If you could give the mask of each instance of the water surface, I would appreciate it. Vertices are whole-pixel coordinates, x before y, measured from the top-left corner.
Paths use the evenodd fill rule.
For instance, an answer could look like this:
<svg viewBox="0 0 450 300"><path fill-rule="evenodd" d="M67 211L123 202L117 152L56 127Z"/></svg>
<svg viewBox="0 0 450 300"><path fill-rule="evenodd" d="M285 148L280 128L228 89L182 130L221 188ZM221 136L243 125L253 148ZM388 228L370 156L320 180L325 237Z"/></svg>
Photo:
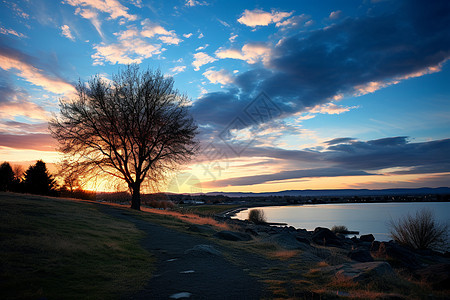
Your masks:
<svg viewBox="0 0 450 300"><path fill-rule="evenodd" d="M352 204L328 204L285 206L261 207L258 209L263 209L268 222L278 222L285 223L296 228L303 228L309 230L313 230L317 227L325 227L330 228L335 225L343 225L347 226L349 230L358 231L362 234L367 234L372 233L378 241L386 241L390 240L389 231L389 224L391 220L397 220L407 214L415 214L419 209L428 208L432 211L439 222L450 224L450 202L427 202L425 203L374 203ZM242 219L247 219L248 215L248 210L244 210L236 214L235 218Z"/></svg>

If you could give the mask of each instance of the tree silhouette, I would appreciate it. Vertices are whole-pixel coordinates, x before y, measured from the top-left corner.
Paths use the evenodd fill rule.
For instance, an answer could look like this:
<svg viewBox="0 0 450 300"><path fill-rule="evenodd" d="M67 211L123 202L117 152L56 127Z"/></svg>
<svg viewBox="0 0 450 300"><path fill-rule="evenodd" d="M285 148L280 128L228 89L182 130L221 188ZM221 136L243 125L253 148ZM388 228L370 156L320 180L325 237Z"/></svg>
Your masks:
<svg viewBox="0 0 450 300"><path fill-rule="evenodd" d="M30 166L25 173L23 184L24 182L25 191L33 194L46 195L56 195L56 183L52 175L48 171L45 164L42 160L38 160L35 165Z"/></svg>
<svg viewBox="0 0 450 300"><path fill-rule="evenodd" d="M3 162L0 166L0 191L10 191L15 181L15 176L11 166L8 162Z"/></svg>
<svg viewBox="0 0 450 300"><path fill-rule="evenodd" d="M106 174L125 181L132 195L131 208L139 210L141 185L145 180L156 182L166 177L167 173L179 164L188 160L194 153L197 147L195 139L197 127L188 112L188 99L173 88L173 78L164 76L160 71L139 71L138 65L131 65L115 75L110 83L97 76L89 81L87 86L80 82L77 87L77 97L67 102L60 101L60 116L52 119L49 124L53 137L57 139L61 145L60 150L67 155L70 165L76 169L79 174Z"/></svg>

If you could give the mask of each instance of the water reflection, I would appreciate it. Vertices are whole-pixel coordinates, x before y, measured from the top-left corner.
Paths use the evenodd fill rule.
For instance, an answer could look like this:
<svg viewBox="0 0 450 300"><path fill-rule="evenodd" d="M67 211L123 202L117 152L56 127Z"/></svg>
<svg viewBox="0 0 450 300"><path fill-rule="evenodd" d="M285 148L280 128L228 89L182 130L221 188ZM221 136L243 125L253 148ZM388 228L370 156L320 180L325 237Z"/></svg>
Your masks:
<svg viewBox="0 0 450 300"><path fill-rule="evenodd" d="M423 208L428 208L432 210L437 220L441 222L450 223L450 203L434 202L427 203L381 203L347 204L328 204L288 206L262 207L267 218L268 222L277 222L286 223L297 228L304 228L308 230L313 230L317 227L326 227L330 228L335 225L343 225L347 226L349 230L358 231L362 234L372 233L378 241L386 241L390 239L389 234L389 223L391 219L396 220L407 214L415 214L415 212ZM248 215L248 209L237 213L236 218L241 219L247 219Z"/></svg>

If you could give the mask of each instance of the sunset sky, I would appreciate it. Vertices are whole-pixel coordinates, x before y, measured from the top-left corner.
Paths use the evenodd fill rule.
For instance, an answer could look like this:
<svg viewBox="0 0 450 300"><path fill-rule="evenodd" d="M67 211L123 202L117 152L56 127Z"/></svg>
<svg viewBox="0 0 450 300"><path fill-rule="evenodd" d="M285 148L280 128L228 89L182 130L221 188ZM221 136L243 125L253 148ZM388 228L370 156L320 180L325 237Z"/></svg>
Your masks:
<svg viewBox="0 0 450 300"><path fill-rule="evenodd" d="M218 1L70 0L11 1L3 0L0 4L0 162L8 161L12 164L29 164L40 158L49 163L57 163L60 158L47 128L47 122L58 109L58 99L73 97L76 84L98 74L107 80L126 64L137 63L143 68L159 69L168 76L174 77L176 87L192 100L191 111L199 126L201 150L190 164L182 167L166 190L174 192L202 192L221 191L264 192L294 189L450 187L450 62L450 1L400 1L394 0L316 1Z"/></svg>

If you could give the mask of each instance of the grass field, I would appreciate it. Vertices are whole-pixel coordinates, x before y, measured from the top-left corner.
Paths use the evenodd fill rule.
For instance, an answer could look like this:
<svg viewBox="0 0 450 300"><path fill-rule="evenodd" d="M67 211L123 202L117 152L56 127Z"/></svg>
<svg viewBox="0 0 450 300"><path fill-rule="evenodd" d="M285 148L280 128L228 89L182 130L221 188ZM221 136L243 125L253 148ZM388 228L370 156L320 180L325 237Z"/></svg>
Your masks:
<svg viewBox="0 0 450 300"><path fill-rule="evenodd" d="M140 289L150 277L154 258L138 244L143 235L130 223L109 217L98 210L98 206L90 203L71 201L63 199L5 193L0 193L0 289L3 299L36 299L40 298L53 299L112 299L129 294Z"/></svg>

